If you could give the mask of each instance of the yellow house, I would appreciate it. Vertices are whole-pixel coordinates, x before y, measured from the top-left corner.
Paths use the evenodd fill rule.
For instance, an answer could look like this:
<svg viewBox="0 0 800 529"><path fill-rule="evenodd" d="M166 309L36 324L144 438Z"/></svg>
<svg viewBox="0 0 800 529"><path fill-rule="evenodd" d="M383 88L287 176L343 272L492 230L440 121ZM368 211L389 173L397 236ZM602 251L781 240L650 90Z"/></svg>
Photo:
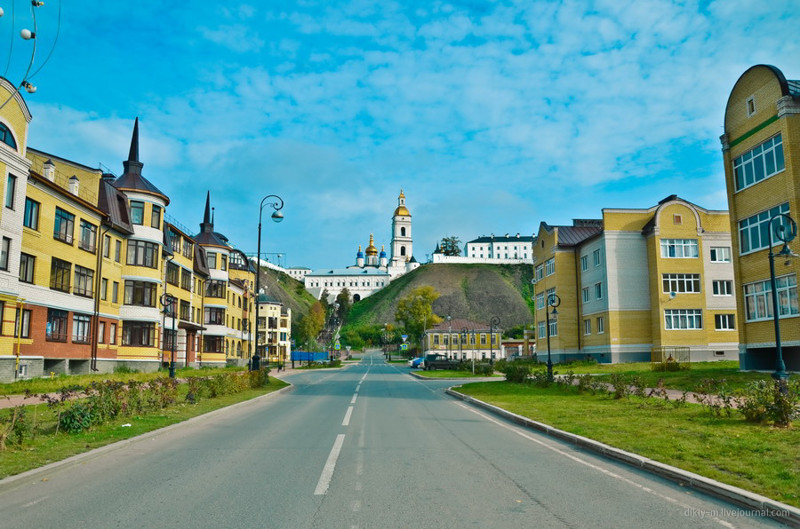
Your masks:
<svg viewBox="0 0 800 529"><path fill-rule="evenodd" d="M777 254L783 247L775 228L784 221L771 218L787 215L797 221L800 195L800 81L787 80L779 69L768 65L756 65L744 72L734 85L727 103L724 118L724 133L721 137L730 215L730 230L734 234L732 248L737 290L740 364L743 369L776 369L776 347L768 253L771 246ZM775 266L783 355L787 370L800 370L800 311L797 292L797 275L800 270L800 258L781 258L776 260ZM796 239L789 244L796 254L800 251L800 244Z"/></svg>
<svg viewBox="0 0 800 529"><path fill-rule="evenodd" d="M278 300L263 293L258 296L259 310L259 318L257 331L259 348L259 354L270 362L284 363L290 358L291 344L291 308L285 306Z"/></svg>
<svg viewBox="0 0 800 529"><path fill-rule="evenodd" d="M736 318L727 212L707 210L672 195L650 209L603 209L603 219L575 220L572 226L552 226L542 223L534 247L534 282L537 329L537 353L541 359L547 352L548 319L551 355L556 362L591 357L603 362L645 361L672 358L695 361L736 357L737 351Z"/></svg>

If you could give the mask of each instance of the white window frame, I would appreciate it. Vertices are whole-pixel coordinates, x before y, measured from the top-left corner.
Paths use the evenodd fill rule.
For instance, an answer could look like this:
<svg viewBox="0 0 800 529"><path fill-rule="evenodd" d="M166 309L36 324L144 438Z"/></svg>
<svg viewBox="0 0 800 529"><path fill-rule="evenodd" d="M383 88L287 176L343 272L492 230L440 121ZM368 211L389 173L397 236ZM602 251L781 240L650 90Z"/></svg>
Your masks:
<svg viewBox="0 0 800 529"><path fill-rule="evenodd" d="M665 309L664 313L666 330L702 330L702 309Z"/></svg>
<svg viewBox="0 0 800 529"><path fill-rule="evenodd" d="M747 322L763 321L773 319L771 287L770 279L744 284L743 289L745 305L745 317ZM794 317L800 315L798 304L797 283L795 273L776 277L779 311L779 318Z"/></svg>
<svg viewBox="0 0 800 529"><path fill-rule="evenodd" d="M698 247L698 243L697 239L660 239L661 257L664 258L699 258ZM675 255L670 255L671 252Z"/></svg>
<svg viewBox="0 0 800 529"><path fill-rule="evenodd" d="M733 284L732 280L715 280L712 282L713 294L715 296L733 296Z"/></svg>
<svg viewBox="0 0 800 529"><path fill-rule="evenodd" d="M599 300L603 299L603 287L602 282L597 282L599 283L595 283L594 287L595 291L595 299Z"/></svg>
<svg viewBox="0 0 800 529"><path fill-rule="evenodd" d="M604 334L604 317L601 316L596 318L597 335L598 334Z"/></svg>
<svg viewBox="0 0 800 529"><path fill-rule="evenodd" d="M545 275L548 276L553 275L555 272L555 258L551 258L546 261L545 262Z"/></svg>
<svg viewBox="0 0 800 529"><path fill-rule="evenodd" d="M584 322L584 335L591 335L592 331L591 330L591 319L585 319Z"/></svg>
<svg viewBox="0 0 800 529"><path fill-rule="evenodd" d="M701 293L701 287L700 274L662 274L662 289L664 293Z"/></svg>
<svg viewBox="0 0 800 529"><path fill-rule="evenodd" d="M583 303L588 303L590 300L590 287L584 287L582 290L582 299Z"/></svg>
<svg viewBox="0 0 800 529"><path fill-rule="evenodd" d="M733 182L736 192L744 190L785 170L785 154L783 150L782 137L779 133L740 155L732 160L733 172Z"/></svg>
<svg viewBox="0 0 800 529"><path fill-rule="evenodd" d="M588 270L588 255L582 255L580 259L581 270L584 271Z"/></svg>
<svg viewBox="0 0 800 529"><path fill-rule="evenodd" d="M595 267L597 267L601 265L601 253L600 249L597 249L593 251L593 263Z"/></svg>
<svg viewBox="0 0 800 529"><path fill-rule="evenodd" d="M716 314L714 318L715 318L715 330L722 330L731 331L735 330L735 314Z"/></svg>
<svg viewBox="0 0 800 529"><path fill-rule="evenodd" d="M773 239L772 247L780 244L780 240L776 237L771 237L769 230L769 224L772 218L781 213L789 214L789 203L787 202L738 221L738 230L740 255L744 255L765 249L769 247L770 243L769 239Z"/></svg>
<svg viewBox="0 0 800 529"><path fill-rule="evenodd" d="M731 262L731 247L710 247L710 261L714 263L727 263Z"/></svg>

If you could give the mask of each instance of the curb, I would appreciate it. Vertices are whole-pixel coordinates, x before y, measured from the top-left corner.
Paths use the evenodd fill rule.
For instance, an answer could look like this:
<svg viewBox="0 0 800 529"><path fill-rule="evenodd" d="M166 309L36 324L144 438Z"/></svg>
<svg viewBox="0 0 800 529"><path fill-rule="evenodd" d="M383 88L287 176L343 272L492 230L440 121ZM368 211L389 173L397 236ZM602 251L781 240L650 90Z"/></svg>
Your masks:
<svg viewBox="0 0 800 529"><path fill-rule="evenodd" d="M449 381L474 382L504 381L505 379L502 377L484 377L468 378L464 377L444 378L440 378L428 377L421 375L414 371L410 371L408 374L415 378L422 380L433 381L439 380L440 381Z"/></svg>
<svg viewBox="0 0 800 529"><path fill-rule="evenodd" d="M185 425L214 416L228 410L246 406L270 397L293 390L294 386L290 385L273 392L248 400L217 409L168 426L113 443L58 461L14 475L0 479L0 493L11 489L22 481L30 479L38 479L38 475L58 470L63 467L74 466L87 459L96 457L108 452L116 450L145 439L153 437Z"/></svg>
<svg viewBox="0 0 800 529"><path fill-rule="evenodd" d="M551 426L513 413L506 410L448 388L447 394L518 424L541 432L547 435L575 445L603 456L651 473L668 480L722 499L748 509L758 511L767 517L800 528L800 509L734 486L728 485L709 478L604 444L600 442L555 428Z"/></svg>

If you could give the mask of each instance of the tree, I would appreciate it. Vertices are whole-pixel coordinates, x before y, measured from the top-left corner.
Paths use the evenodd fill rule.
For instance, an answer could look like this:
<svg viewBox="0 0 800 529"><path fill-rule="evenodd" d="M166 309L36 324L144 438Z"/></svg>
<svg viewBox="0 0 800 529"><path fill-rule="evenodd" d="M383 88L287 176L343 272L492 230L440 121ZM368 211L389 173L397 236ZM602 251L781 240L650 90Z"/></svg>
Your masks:
<svg viewBox="0 0 800 529"><path fill-rule="evenodd" d="M402 323L406 331L406 333L415 338L421 336L426 328L441 322L442 318L432 312L432 304L440 295L432 286L422 286L413 290L407 295L399 300L395 315L395 320Z"/></svg>
<svg viewBox="0 0 800 529"><path fill-rule="evenodd" d="M337 316L339 318L340 322L344 323L349 312L351 307L351 297L348 289L345 286L336 298L336 303L338 303L338 307Z"/></svg>
<svg viewBox="0 0 800 529"><path fill-rule="evenodd" d="M440 249L443 254L449 256L460 256L461 254L460 242L461 242L459 238L455 236L448 237L444 237L441 241Z"/></svg>
<svg viewBox="0 0 800 529"><path fill-rule="evenodd" d="M317 301L310 308L309 312L300 319L298 326L300 343L308 343L313 340L315 340L324 327L325 321L325 310L321 302Z"/></svg>

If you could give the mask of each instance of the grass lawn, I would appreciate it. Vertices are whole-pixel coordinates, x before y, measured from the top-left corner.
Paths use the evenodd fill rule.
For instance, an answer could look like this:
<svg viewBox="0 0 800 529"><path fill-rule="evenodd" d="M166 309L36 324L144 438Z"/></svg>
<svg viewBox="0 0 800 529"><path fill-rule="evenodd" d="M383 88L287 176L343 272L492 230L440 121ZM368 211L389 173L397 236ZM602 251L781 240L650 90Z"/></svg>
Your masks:
<svg viewBox="0 0 800 529"><path fill-rule="evenodd" d="M93 427L83 433L50 435L40 434L33 439L26 439L22 446L11 445L4 451L0 452L0 479L76 455L109 444L168 426L208 412L276 391L289 385L271 376L268 384L262 387L212 399L201 399L195 404L183 403L186 395L186 385L182 384L179 389L178 404L157 412L134 416L120 417L111 422ZM43 402L42 404L26 407L29 418L44 426L48 423L52 424L51 432L55 430L55 417ZM130 428L121 426L130 423Z"/></svg>
<svg viewBox="0 0 800 529"><path fill-rule="evenodd" d="M750 372L739 371L739 361L719 361L715 362L701 362L691 363L691 370L667 372L661 372L651 371L651 363L585 364L572 365L566 364L554 364L554 372L564 374L571 371L577 374L593 374L600 375L601 380L609 378L611 374L617 373L640 377L647 387L656 387L659 380L663 380L665 387L678 390L695 391L703 379L724 379L729 387L733 390L741 390L750 382L758 380L771 380L770 373Z"/></svg>
<svg viewBox="0 0 800 529"><path fill-rule="evenodd" d="M38 378L23 380L11 383L0 383L0 395L23 395L27 390L33 393L49 393L58 391L61 387L74 386L87 386L93 382L99 382L110 380L126 382L132 380L143 382L167 376L167 370L150 373L112 373L77 375L59 375L54 377ZM232 367L228 368L202 369L183 368L176 370L176 378L197 377L204 377L226 372L247 370L245 368Z"/></svg>
<svg viewBox="0 0 800 529"><path fill-rule="evenodd" d="M431 370L429 371L417 370L416 373L421 376L428 378L485 378L487 375L477 374L473 375L471 371L455 370ZM497 377L503 376L498 374L491 375Z"/></svg>
<svg viewBox="0 0 800 529"><path fill-rule="evenodd" d="M741 415L730 418L713 418L698 405L690 404L677 408L670 405L658 406L655 399L615 400L611 397L579 393L575 390L556 386L545 388L504 382L468 383L459 391L523 416L668 464L799 507L800 503L800 430L796 421L794 428L782 429L745 422Z"/></svg>

